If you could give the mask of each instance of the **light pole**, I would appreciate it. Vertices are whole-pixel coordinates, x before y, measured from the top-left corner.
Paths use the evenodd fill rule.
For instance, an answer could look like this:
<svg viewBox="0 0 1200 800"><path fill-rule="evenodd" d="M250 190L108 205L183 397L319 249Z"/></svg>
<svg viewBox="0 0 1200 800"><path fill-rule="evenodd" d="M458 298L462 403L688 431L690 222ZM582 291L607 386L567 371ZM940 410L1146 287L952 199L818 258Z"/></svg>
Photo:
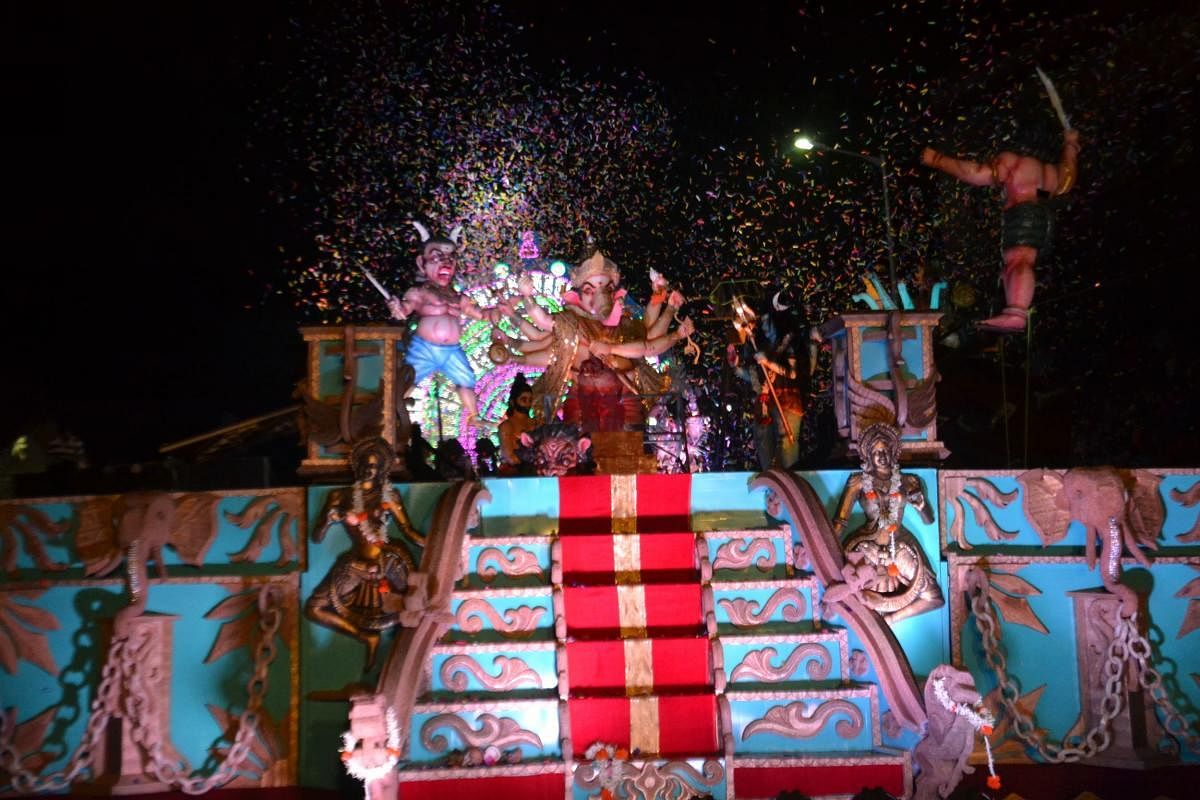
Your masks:
<svg viewBox="0 0 1200 800"><path fill-rule="evenodd" d="M799 136L794 142L795 148L803 151L816 150L854 157L872 164L880 169L882 182L883 196L883 209L886 237L886 242L889 264L889 279L893 296L895 296L897 284L896 267L890 210L890 203L885 159L879 157L835 148L810 139L804 136Z"/></svg>

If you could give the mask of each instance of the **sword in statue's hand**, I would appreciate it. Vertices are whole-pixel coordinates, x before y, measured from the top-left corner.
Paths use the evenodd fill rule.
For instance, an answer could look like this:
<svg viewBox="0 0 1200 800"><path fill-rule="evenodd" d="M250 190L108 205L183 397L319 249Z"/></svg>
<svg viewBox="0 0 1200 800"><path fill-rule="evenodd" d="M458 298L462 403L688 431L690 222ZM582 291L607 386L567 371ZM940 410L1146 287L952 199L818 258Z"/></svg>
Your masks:
<svg viewBox="0 0 1200 800"><path fill-rule="evenodd" d="M1039 67L1035 67L1038 76L1047 92L1050 101L1062 125L1064 130L1071 130L1071 126L1062 104L1061 99L1054 85L1048 76Z"/></svg>
<svg viewBox="0 0 1200 800"><path fill-rule="evenodd" d="M381 284L366 267L361 267L362 271L368 279L385 300L389 302L392 300L392 296Z"/></svg>

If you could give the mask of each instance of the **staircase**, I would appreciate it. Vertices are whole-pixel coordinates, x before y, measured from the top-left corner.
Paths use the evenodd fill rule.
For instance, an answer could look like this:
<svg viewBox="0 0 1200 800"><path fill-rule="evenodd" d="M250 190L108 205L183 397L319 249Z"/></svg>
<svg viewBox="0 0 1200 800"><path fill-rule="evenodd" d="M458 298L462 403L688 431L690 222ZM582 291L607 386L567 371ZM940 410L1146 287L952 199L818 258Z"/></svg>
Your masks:
<svg viewBox="0 0 1200 800"><path fill-rule="evenodd" d="M456 621L432 650L422 688L407 727L409 746L399 776L401 798L533 798L646 797L774 798L782 790L799 790L813 797L850 796L865 786L879 786L900 797L912 786L908 753L880 747L880 697L875 683L855 680L867 672L846 629L821 621L817 579L792 567L792 529L782 526L698 532L692 531L690 475L629 475L567 478L558 481L557 535L508 535L522 524L509 522L503 535L489 535L487 521L465 545L466 575L455 589L451 609ZM502 484L520 493L520 480Z"/></svg>

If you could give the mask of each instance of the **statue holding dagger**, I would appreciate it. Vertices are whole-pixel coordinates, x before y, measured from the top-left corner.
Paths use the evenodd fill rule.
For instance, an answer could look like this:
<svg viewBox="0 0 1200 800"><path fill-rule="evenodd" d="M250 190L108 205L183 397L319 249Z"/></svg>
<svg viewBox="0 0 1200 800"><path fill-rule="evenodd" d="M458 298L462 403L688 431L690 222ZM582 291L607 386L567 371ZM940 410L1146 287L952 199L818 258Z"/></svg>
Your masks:
<svg viewBox="0 0 1200 800"><path fill-rule="evenodd" d="M460 344L463 317L495 323L502 313L499 309L482 309L453 285L458 270L458 239L462 227L457 227L446 237L433 237L421 223L413 222L422 239L422 253L416 258L417 282L400 297L392 296L365 267L363 272L384 297L393 319L405 320L414 315L418 318L416 329L409 341L404 359L415 371L414 385L435 372L443 373L455 386L468 417L467 425L478 422L477 398L474 391L476 377Z"/></svg>

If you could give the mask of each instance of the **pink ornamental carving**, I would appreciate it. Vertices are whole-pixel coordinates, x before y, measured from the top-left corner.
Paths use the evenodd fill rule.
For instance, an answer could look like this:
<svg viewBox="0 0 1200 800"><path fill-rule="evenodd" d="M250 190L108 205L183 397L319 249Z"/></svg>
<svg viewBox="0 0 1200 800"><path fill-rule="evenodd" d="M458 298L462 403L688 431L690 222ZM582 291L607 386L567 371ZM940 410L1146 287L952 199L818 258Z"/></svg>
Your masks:
<svg viewBox="0 0 1200 800"><path fill-rule="evenodd" d="M790 738L810 738L818 734L835 714L843 714L849 718L840 720L833 726L838 736L844 739L852 739L862 731L865 723L863 712L854 704L846 700L836 699L821 703L809 714L808 703L801 701L771 708L765 716L748 724L742 732L742 741L760 733L774 734Z"/></svg>
<svg viewBox="0 0 1200 800"><path fill-rule="evenodd" d="M490 623L492 628L506 636L519 637L531 635L536 629L541 618L548 611L542 607L522 606L500 613L485 600L477 597L464 601L459 607L456 614L456 621L461 630L467 633L478 633L484 630L485 620Z"/></svg>
<svg viewBox="0 0 1200 800"><path fill-rule="evenodd" d="M784 621L795 623L802 621L807 608L806 600L796 588L784 587L773 593L760 611L758 602L744 598L722 599L717 602L727 613L731 623L737 627L753 627L766 623L778 608L787 604L782 613Z"/></svg>
<svg viewBox="0 0 1200 800"><path fill-rule="evenodd" d="M498 547L488 547L481 550L476 559L476 571L485 583L489 583L496 578L498 574L514 577L525 575L533 575L544 579L544 573L538 562L535 554L521 547L513 546L506 553ZM495 563L488 563L494 559Z"/></svg>
<svg viewBox="0 0 1200 800"><path fill-rule="evenodd" d="M746 569L753 565L763 572L769 572L774 565L775 553L773 545L770 539L762 538L755 538L748 541L735 539L725 543L718 550L713 565L713 569Z"/></svg>
<svg viewBox="0 0 1200 800"><path fill-rule="evenodd" d="M733 680L746 678L770 682L779 682L788 680L806 659L810 659L806 669L809 679L820 680L828 677L832 666L832 661L827 650L819 644L802 644L794 649L788 656L782 665L776 667L770 662L778 655L775 647L766 647L760 650L751 651L734 670L731 676Z"/></svg>
<svg viewBox="0 0 1200 800"><path fill-rule="evenodd" d="M441 679L450 690L458 692L467 691L469 684L468 674L473 675L484 688L491 691L508 691L526 685L535 688L543 688L540 676L521 659L499 655L494 658L493 665L500 668L499 675L493 676L480 664L474 659L465 655L456 655L446 660L440 670Z"/></svg>
<svg viewBox="0 0 1200 800"><path fill-rule="evenodd" d="M522 728L513 718L499 717L489 713L480 713L476 721L479 725L478 729L473 728L469 721L449 712L433 716L422 724L420 736L423 746L431 752L442 752L450 748L447 735L435 733L439 728L451 728L468 747L486 748L493 745L498 748L527 744L540 749L543 741L536 733Z"/></svg>

